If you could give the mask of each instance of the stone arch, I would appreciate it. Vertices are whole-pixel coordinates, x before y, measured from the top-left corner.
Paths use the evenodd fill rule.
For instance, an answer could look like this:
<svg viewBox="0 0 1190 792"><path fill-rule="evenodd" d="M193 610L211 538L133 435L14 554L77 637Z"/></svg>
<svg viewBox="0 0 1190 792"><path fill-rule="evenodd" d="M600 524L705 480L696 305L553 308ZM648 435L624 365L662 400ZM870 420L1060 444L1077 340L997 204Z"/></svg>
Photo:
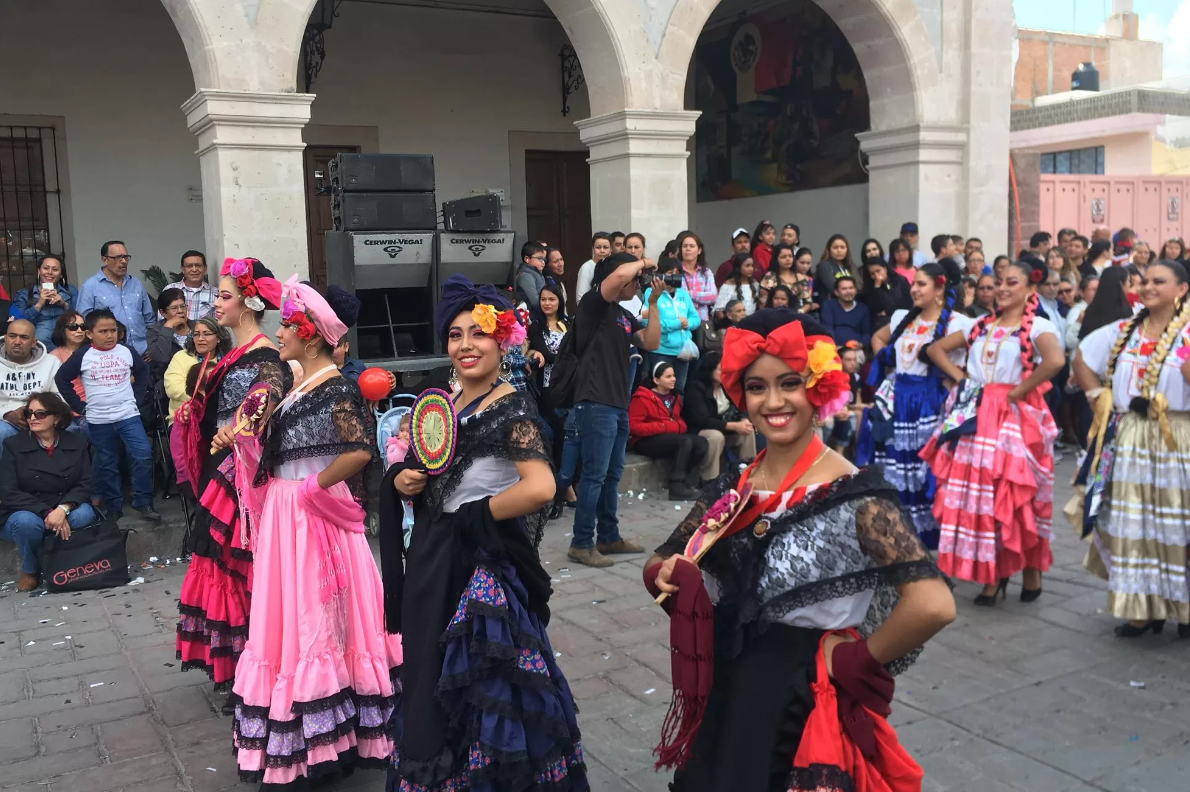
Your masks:
<svg viewBox="0 0 1190 792"><path fill-rule="evenodd" d="M634 87L626 67L625 44L634 45L635 41L624 41L622 37L626 32L642 30L639 13L631 0L544 0L565 31L580 60L588 92L591 117L632 106ZM641 35L639 44L644 47L644 39Z"/></svg>
<svg viewBox="0 0 1190 792"><path fill-rule="evenodd" d="M870 96L871 125L874 131L902 128L925 122L930 109L922 99L942 83L936 52L925 25L912 0L869 0L859 5L853 0L812 0L837 24L848 40L861 66ZM677 0L658 53L658 68L666 73L679 74L683 85L699 34L720 0Z"/></svg>

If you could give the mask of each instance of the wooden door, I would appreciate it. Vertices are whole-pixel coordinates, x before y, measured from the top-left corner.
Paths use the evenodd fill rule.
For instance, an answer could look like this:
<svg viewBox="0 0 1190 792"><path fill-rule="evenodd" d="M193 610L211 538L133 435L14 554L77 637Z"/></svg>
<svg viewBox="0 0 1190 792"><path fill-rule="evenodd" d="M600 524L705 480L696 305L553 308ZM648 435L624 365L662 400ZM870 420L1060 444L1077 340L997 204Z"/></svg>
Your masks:
<svg viewBox="0 0 1190 792"><path fill-rule="evenodd" d="M570 299L568 308L573 312L575 285L578 269L590 256L591 221L589 168L587 162L588 152L526 150L526 193L527 237L532 240L543 240L562 251L566 264L563 279Z"/></svg>
<svg viewBox="0 0 1190 792"><path fill-rule="evenodd" d="M304 151L304 174L306 190L307 225L310 281L324 293L327 285L326 266L325 232L333 229L329 183L328 162L340 153L359 153L360 146L307 146Z"/></svg>

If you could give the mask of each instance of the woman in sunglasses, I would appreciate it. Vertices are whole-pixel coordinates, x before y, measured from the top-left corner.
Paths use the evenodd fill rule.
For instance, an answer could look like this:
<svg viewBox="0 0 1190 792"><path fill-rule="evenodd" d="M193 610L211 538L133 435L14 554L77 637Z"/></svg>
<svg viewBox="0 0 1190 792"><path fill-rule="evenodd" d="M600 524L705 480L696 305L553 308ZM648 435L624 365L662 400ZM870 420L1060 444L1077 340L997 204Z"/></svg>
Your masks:
<svg viewBox="0 0 1190 792"><path fill-rule="evenodd" d="M84 318L79 312L68 310L59 315L54 325L51 338L53 346L49 350L51 355L64 364L74 352L86 342L86 334L84 326ZM80 379L76 378L72 384L78 397L85 401L85 396ZM82 416L75 416L81 426Z"/></svg>
<svg viewBox="0 0 1190 792"><path fill-rule="evenodd" d="M73 532L94 522L95 515L90 503L92 495L92 472L87 440L79 434L67 431L73 420L71 410L57 393L32 394L25 403L24 412L28 430L5 440L0 457L0 537L16 545L21 558L21 572L17 587L18 591L31 591L39 585L39 564L38 555L45 533L50 532L67 541Z"/></svg>

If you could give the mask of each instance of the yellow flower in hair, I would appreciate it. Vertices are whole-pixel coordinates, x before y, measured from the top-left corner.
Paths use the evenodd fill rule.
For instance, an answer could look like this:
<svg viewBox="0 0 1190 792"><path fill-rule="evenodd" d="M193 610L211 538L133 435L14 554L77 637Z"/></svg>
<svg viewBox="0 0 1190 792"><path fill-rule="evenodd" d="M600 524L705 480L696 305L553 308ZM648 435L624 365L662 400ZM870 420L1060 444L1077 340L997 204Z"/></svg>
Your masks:
<svg viewBox="0 0 1190 792"><path fill-rule="evenodd" d="M491 334L495 332L497 325L497 312L492 305L484 304L477 304L473 309L471 314L472 319L485 334Z"/></svg>
<svg viewBox="0 0 1190 792"><path fill-rule="evenodd" d="M842 371L841 361L838 355L837 347L833 343L823 340L817 340L809 351L808 356L808 364L810 375L806 383L807 388L813 388L822 376L832 371Z"/></svg>

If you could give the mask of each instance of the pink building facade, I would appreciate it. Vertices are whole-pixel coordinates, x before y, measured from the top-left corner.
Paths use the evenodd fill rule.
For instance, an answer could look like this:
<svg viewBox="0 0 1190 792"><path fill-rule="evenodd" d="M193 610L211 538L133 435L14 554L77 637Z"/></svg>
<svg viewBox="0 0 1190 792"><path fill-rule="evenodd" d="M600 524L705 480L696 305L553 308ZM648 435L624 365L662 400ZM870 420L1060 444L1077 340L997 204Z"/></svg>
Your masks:
<svg viewBox="0 0 1190 792"><path fill-rule="evenodd" d="M1072 228L1089 237L1095 226L1105 225L1114 230L1125 226L1134 229L1140 238L1155 246L1168 239L1190 237L1190 219L1185 201L1190 192L1190 177L1065 175L1043 174L1039 176L1040 193L1038 227L1054 232L1062 228Z"/></svg>

